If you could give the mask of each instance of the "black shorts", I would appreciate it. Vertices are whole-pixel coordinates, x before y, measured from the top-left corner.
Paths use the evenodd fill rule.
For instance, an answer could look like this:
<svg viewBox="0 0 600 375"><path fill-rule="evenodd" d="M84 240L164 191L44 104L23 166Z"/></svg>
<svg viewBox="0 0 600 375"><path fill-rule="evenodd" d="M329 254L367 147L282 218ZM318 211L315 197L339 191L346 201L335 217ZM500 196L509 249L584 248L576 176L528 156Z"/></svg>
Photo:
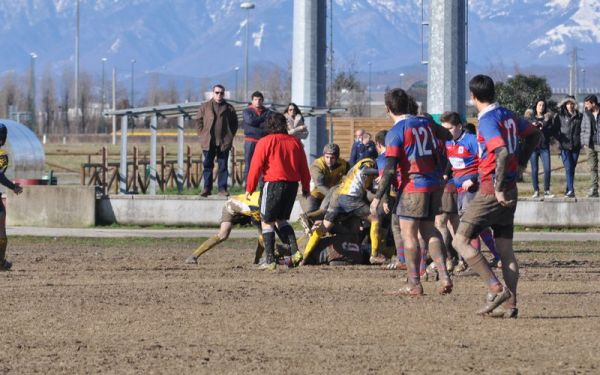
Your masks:
<svg viewBox="0 0 600 375"><path fill-rule="evenodd" d="M284 221L289 219L293 208L299 186L298 182L282 181L277 181L273 182L265 182L260 195L260 209L261 219L263 222L270 223L277 221Z"/></svg>

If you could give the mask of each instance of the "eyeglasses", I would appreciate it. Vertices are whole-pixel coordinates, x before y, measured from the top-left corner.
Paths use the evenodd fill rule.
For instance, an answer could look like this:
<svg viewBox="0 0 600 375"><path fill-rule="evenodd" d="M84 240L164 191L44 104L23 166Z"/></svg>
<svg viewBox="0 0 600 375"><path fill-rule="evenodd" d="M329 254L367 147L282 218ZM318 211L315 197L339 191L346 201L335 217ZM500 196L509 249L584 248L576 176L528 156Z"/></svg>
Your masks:
<svg viewBox="0 0 600 375"><path fill-rule="evenodd" d="M217 95L223 95L224 93L224 91L214 91L214 94Z"/></svg>

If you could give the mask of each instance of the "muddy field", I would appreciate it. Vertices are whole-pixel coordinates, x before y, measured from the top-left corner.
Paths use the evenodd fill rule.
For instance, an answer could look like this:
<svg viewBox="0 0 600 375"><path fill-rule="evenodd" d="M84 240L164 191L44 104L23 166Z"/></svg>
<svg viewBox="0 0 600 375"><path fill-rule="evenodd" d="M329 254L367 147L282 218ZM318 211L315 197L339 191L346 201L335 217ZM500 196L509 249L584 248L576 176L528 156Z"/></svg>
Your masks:
<svg viewBox="0 0 600 375"><path fill-rule="evenodd" d="M251 266L251 240L230 241L202 257L198 267L184 266L183 259L197 246L197 240L125 239L121 240L10 238L9 257L15 264L13 271L0 273L0 373L335 373L339 374L398 373L600 373L600 243L516 243L522 267L519 320L493 320L472 314L481 304L485 292L477 277L455 277L455 293L448 296L436 296L433 283L425 283L425 298L407 299L382 295L400 285L404 277L401 271L383 271L373 267L310 267L266 273Z"/></svg>

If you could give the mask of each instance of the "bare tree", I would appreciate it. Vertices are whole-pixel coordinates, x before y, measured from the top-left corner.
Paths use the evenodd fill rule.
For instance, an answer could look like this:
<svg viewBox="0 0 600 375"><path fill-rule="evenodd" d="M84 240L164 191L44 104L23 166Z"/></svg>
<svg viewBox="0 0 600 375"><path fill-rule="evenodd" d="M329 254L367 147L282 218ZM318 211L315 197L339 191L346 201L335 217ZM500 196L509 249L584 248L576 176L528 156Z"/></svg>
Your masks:
<svg viewBox="0 0 600 375"><path fill-rule="evenodd" d="M71 126L69 116L69 110L71 103L72 99L71 92L73 85L73 74L71 69L65 68L62 73L61 79L60 102L61 115L63 123L63 135L68 135L71 131Z"/></svg>
<svg viewBox="0 0 600 375"><path fill-rule="evenodd" d="M17 105L18 98L20 95L18 86L16 80L15 74L13 71L9 71L3 76L2 81L2 87L0 92L1 104L2 117L9 117L11 107Z"/></svg>
<svg viewBox="0 0 600 375"><path fill-rule="evenodd" d="M55 113L57 104L54 80L50 66L46 66L42 78L41 85L42 101L41 99L42 107L43 119L40 125L40 133L43 134L51 133L54 131L55 123Z"/></svg>
<svg viewBox="0 0 600 375"><path fill-rule="evenodd" d="M80 133L85 133L91 128L95 131L91 125L93 125L91 119L91 104L93 103L92 88L92 80L90 74L86 72L81 72L79 81L80 109L79 107L80 114L80 118L79 129Z"/></svg>
<svg viewBox="0 0 600 375"><path fill-rule="evenodd" d="M178 90L176 81L174 79L170 79L168 85L168 87L163 98L164 102L170 104L174 104L179 102L179 92Z"/></svg>
<svg viewBox="0 0 600 375"><path fill-rule="evenodd" d="M160 78L159 73L151 73L149 76L149 80L146 98L146 104L150 106L156 105L160 104L161 99Z"/></svg>

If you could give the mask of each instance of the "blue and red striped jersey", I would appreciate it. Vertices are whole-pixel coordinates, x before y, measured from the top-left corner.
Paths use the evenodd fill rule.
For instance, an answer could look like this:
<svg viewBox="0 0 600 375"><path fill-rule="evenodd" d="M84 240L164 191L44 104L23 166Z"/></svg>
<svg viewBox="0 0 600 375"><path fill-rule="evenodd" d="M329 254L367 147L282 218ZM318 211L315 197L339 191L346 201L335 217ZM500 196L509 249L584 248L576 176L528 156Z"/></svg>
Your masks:
<svg viewBox="0 0 600 375"><path fill-rule="evenodd" d="M386 155L398 159L397 170L397 177L400 191L409 192L427 192L436 191L440 188L442 175L445 164L442 160L446 150L440 146L440 140L435 136L436 132L433 126L437 126L424 117L405 116L395 124L386 136Z"/></svg>
<svg viewBox="0 0 600 375"><path fill-rule="evenodd" d="M452 172L453 178L452 180L459 192L463 190L462 187L463 182L476 176L478 172L479 161L477 136L473 134L467 133L465 130L457 140L446 141L445 145L449 161L452 166Z"/></svg>
<svg viewBox="0 0 600 375"><path fill-rule="evenodd" d="M536 128L524 119L518 117L509 110L494 103L482 111L479 115L478 138L480 164L479 162L479 172L481 184L480 191L489 194L494 194L494 185L496 162L496 158L494 150L500 147L506 147L509 154L508 163L505 178L508 187L512 187L516 185L518 170L518 157L519 147L518 143L519 139L525 137L534 132Z"/></svg>

